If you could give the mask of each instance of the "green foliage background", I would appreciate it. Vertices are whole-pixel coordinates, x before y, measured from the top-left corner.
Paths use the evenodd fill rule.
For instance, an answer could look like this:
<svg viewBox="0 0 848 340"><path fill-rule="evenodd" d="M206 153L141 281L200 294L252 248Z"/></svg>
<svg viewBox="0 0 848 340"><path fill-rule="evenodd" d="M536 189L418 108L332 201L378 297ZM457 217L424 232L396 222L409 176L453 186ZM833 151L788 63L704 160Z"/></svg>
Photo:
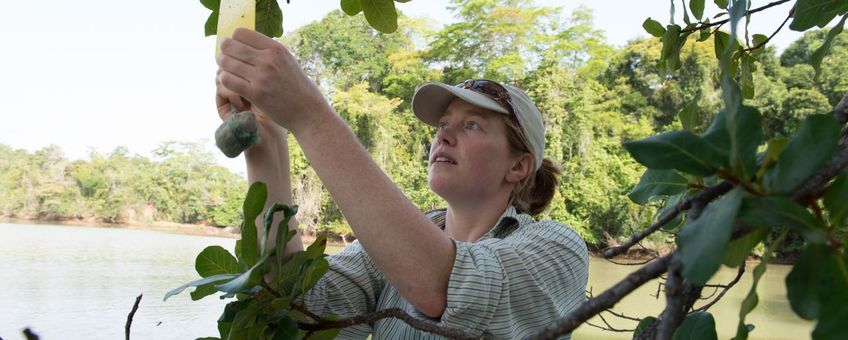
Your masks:
<svg viewBox="0 0 848 340"><path fill-rule="evenodd" d="M338 10L281 38L299 59L375 159L418 206L425 210L444 205L427 187L426 156L433 130L414 119L409 102L416 86L428 81L455 83L471 77L495 79L523 87L542 109L548 133L546 155L562 166L563 176L551 208L541 217L569 223L590 245L601 247L622 240L653 221L654 206L641 207L627 196L645 169L624 150L621 143L688 126L701 133L722 106L718 67L712 43L687 43L681 48L680 69L667 75L659 65L662 50L660 38L637 39L619 48L608 44L588 9L579 8L571 13L533 5L530 1L456 0L450 3L459 20L436 30L431 22L401 16L397 32L387 36L372 29L363 16L350 17ZM197 142L170 142L162 144L151 157L133 155L123 146L105 154L92 152L89 160L69 161L56 145L31 153L0 144L0 216L49 220L85 219L106 222L142 222L165 221L231 226L239 225L240 206L248 185L243 178L214 163L211 145ZM822 73L816 80L810 58L826 36L827 30L811 30L779 54L772 47L760 52L753 78L755 95L744 103L760 110L767 138L792 135L806 116L829 112L848 90L848 38L839 34L821 65ZM312 234L322 233L348 241L353 235L292 137L291 146L293 183L302 230ZM657 235L650 240L656 248L673 242L667 235ZM789 236L783 246L790 251L802 238ZM681 122L681 111L694 118Z"/></svg>

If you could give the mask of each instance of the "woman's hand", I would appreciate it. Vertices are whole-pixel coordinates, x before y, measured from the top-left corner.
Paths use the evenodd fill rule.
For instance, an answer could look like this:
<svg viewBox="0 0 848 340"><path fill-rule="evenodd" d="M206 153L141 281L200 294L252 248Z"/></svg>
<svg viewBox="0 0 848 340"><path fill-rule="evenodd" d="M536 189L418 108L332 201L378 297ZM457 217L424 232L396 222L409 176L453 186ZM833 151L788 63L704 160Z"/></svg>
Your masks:
<svg viewBox="0 0 848 340"><path fill-rule="evenodd" d="M333 111L327 109L329 105L312 80L307 77L293 55L282 45L274 40L257 32L240 28L235 31L232 39L225 39L221 44L221 53L216 60L220 69L216 80L232 93L223 93L229 102L239 107L245 105L241 98L246 99L275 122L294 132L322 118L320 114Z"/></svg>
<svg viewBox="0 0 848 340"><path fill-rule="evenodd" d="M286 137L286 131L280 126L270 119L260 110L248 101L224 86L216 79L216 104L219 116L225 122L232 114L234 108L236 112L246 111L250 111L254 113L256 120L260 137L260 145ZM221 70L217 72L220 74Z"/></svg>

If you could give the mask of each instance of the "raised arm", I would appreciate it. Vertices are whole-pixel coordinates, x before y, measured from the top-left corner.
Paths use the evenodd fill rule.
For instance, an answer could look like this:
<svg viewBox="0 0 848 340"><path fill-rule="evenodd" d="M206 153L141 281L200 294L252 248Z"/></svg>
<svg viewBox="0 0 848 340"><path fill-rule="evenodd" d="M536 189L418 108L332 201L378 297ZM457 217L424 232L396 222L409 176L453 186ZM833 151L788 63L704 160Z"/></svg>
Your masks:
<svg viewBox="0 0 848 340"><path fill-rule="evenodd" d="M377 166L360 144L348 126L332 109L292 55L282 45L258 33L247 30L237 30L232 38L224 41L218 63L222 70L218 80L228 88L253 102L277 123L289 129L298 140L312 166L339 206L363 246L390 283L415 307L428 316L440 317L446 305L448 281L456 254L455 244L415 207Z"/></svg>
<svg viewBox="0 0 848 340"><path fill-rule="evenodd" d="M229 90L216 81L217 86L216 101L220 117L225 120L230 117L232 104L240 111L252 110L256 115L261 143L253 146L245 151L248 181L250 183L261 181L267 184L268 191L267 208L274 203L293 204L290 175L290 165L286 135L286 130L270 120L267 116L233 92ZM285 251L286 255L304 249L299 234L287 244ZM268 240L268 246L276 239L277 227L281 216L275 216L271 236ZM256 224L258 228L263 228L264 223L262 214L257 217ZM293 217L289 222L289 228L297 230L297 220Z"/></svg>

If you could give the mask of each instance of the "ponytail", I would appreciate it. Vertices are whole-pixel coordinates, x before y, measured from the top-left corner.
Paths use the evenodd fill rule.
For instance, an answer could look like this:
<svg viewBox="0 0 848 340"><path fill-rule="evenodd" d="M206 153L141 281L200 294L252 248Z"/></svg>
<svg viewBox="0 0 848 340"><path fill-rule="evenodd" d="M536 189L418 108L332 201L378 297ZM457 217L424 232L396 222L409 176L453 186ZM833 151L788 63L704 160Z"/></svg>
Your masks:
<svg viewBox="0 0 848 340"><path fill-rule="evenodd" d="M510 203L519 211L535 216L541 213L550 205L559 182L558 177L562 172L549 158L544 158L541 167L536 171L514 185L510 198ZM526 152L532 154L522 130L514 121L505 116L503 120L507 127L508 133L508 139L512 148L520 152Z"/></svg>

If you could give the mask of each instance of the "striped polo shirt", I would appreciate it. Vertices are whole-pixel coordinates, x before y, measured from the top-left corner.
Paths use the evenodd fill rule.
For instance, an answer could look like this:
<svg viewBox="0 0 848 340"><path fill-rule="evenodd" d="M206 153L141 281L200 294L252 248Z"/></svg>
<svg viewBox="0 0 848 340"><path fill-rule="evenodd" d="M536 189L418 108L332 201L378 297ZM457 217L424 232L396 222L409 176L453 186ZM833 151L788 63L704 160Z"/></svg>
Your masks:
<svg viewBox="0 0 848 340"><path fill-rule="evenodd" d="M588 278L588 255L585 243L570 227L551 221L537 221L509 206L492 229L473 243L454 240L457 252L448 287L446 308L440 319L432 319L419 312L391 286L357 240L338 254L327 257L331 267L326 275L309 291L303 295L303 303L311 311L319 315L331 315L341 318L351 317L389 308L399 308L414 316L446 326L466 330L476 337L514 339L530 335L563 316L585 300L585 289ZM362 339L370 335L375 339L441 339L442 337L415 329L398 319L386 318L371 324L363 324L341 330L338 339ZM428 217L438 226L444 230L445 209L427 212Z"/></svg>

